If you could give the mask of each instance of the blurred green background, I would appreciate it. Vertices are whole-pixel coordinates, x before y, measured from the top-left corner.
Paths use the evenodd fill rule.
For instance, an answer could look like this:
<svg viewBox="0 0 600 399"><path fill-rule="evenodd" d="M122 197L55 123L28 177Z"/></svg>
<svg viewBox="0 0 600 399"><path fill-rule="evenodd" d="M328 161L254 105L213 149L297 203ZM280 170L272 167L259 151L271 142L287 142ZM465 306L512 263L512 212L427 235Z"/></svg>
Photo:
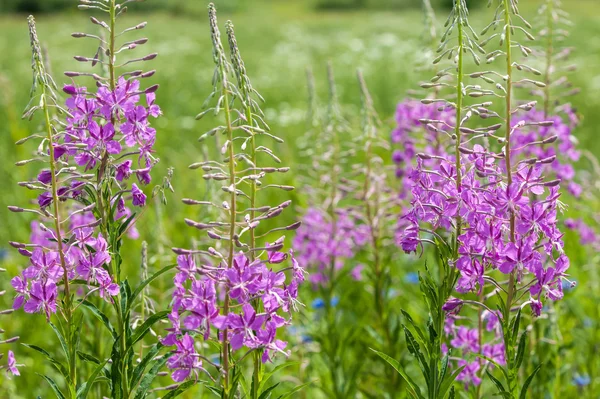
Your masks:
<svg viewBox="0 0 600 399"><path fill-rule="evenodd" d="M384 120L391 121L397 103L427 75L419 66L425 57L423 17L418 0L216 0L221 27L227 18L234 21L241 51L254 86L266 99L264 109L272 130L287 140L275 149L292 169L303 161L295 149L295 142L305 129L306 96L305 69L310 66L314 70L319 94L324 98L326 61L331 60L335 68L339 93L349 115L358 115L359 97L355 77L356 68L363 69L377 108ZM138 226L143 239L148 240L156 268L163 259L155 255L163 251L169 257L168 246L189 246L194 234L182 221L194 211L179 204L182 197L200 197L204 184L198 172L188 171L187 165L202 158L202 146L196 140L214 121L195 122L194 118L211 89L212 63L211 45L205 12L207 3L203 0L150 0L137 4L119 23L124 28L145 20L150 24L140 35L150 38L149 44L135 50L135 56L157 51L160 55L150 66L158 71L148 84L159 83L158 101L165 114L154 123L158 133L156 151L161 160L155 171L155 182L159 182L169 167L173 167L175 194L171 195L167 206L157 205L149 210ZM10 291L8 280L23 267L23 259L6 247L9 240L26 241L30 232L23 215L7 212L7 205L24 204L26 195L33 199L33 194L15 183L34 177L35 167L14 167L14 161L30 157L31 146L15 146L14 142L36 130L37 125L20 119L21 112L27 103L31 81L30 54L26 17L32 11L37 18L39 36L49 54L55 79L61 84L69 81L61 72L68 70L81 70L82 66L73 59L73 55L91 56L96 52L91 41L71 38L70 33L78 31L94 32L95 26L89 23L88 12L76 10L76 0L0 0L0 227L0 266L9 270L0 276L0 287ZM583 92L571 101L583 117L582 125L575 134L582 147L600 156L597 128L600 122L600 0L568 0L566 5L575 23L569 40L577 49L572 60L580 69L570 78ZM50 397L46 388L31 371L41 366L40 359L18 346L16 352L20 362L25 364L24 377L8 381L1 375L0 398ZM50 336L42 317L32 317L19 312L10 316L0 316L0 325L7 333L18 332L24 342L43 344ZM567 247L572 249L575 280L586 282L585 252L576 245L576 236L568 235ZM126 263L133 276L137 274L140 240L126 243ZM470 22L479 30L491 19L490 11L483 7L474 7ZM540 0L521 0L521 12L527 19L534 20ZM445 18L449 0L435 0L434 4L440 24ZM307 203L301 189L291 195L297 205ZM294 173L287 173L282 184L295 184ZM11 304L11 293L0 298L5 308ZM472 0L472 6L481 5L485 0ZM296 215L289 213L284 216L290 222ZM166 283L162 281L158 291L164 292ZM580 352L585 353L590 348L582 346Z"/></svg>

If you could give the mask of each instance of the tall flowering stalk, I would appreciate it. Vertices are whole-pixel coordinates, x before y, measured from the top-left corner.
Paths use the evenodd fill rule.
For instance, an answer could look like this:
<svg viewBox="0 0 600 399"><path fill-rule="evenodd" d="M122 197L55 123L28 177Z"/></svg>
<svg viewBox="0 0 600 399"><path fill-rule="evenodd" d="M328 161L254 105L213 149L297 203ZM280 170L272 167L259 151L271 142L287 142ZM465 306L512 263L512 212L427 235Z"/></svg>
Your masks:
<svg viewBox="0 0 600 399"><path fill-rule="evenodd" d="M339 291L339 287L347 276L359 280L364 266L352 261L368 239L368 229L358 219L356 213L351 205L352 193L360 191L359 185L351 180L344 170L354 151L349 145L351 137L351 126L345 118L339 102L332 63L327 63L328 101L322 125L319 125L312 73L308 73L309 109L307 116L308 129L303 141L314 143L306 155L310 156L312 171L307 171L304 190L310 193L309 206L306 210L294 241L294 246L300 263L310 271L309 280L318 296L312 303L315 313L315 322L310 326L308 334L320 347L320 353L312 358L311 366L317 365L320 359L325 364L327 379L322 381L322 389L328 396L336 398L351 397L357 393L359 380L348 376L356 376L364 366L364 362L356 358L354 349L359 346L356 330L347 328L344 319L348 314L339 304L343 292Z"/></svg>
<svg viewBox="0 0 600 399"><path fill-rule="evenodd" d="M530 84L543 88L545 83L526 78L516 80L515 71L535 72L532 68L516 62L515 47L527 57L532 50L513 39L518 31L533 40L527 29L529 25L519 14L516 0L499 1L493 21L484 31L501 28L479 45L471 37L478 39L467 23L467 9L464 0L457 0L450 18L450 28L443 38L439 60L446 55L455 60L457 73L454 83L448 83L446 77L451 69L444 70L424 87L449 86L455 93L453 100L425 99L424 104L441 104L439 111L448 108L455 110L457 122L453 125L444 120L420 119L429 129L448 136L453 150L444 155L422 153L418 155L417 167L411 172L412 209L405 217L409 223L399 240L405 252L415 251L425 242L433 242L447 267L443 276L448 279L442 291L446 297L424 290L429 302L443 298L441 303L436 301L440 313L431 312L436 333L449 335L453 349L464 352L457 360L456 379L466 382L466 387L480 384L484 369L502 395L513 398L526 392L539 367L521 385L518 381L519 370L523 362L527 334L520 334L521 307L530 304L535 316L540 314L542 296L555 300L562 298L562 280L566 278L568 259L562 252L562 236L557 225L557 212L560 208L558 187L560 180L544 181L542 166L552 162L555 158L524 158L520 155L525 147L549 145L557 140L555 135L516 146L513 134L518 129L551 126L552 122L523 120L513 125L514 115L530 111L535 103L515 104L513 98L514 85ZM486 54L487 63L503 57L505 62L502 74L494 70L466 73L464 56L470 54L477 65L481 62L475 52L497 37L501 47ZM413 326L416 334L407 334L409 349L419 360L426 379L435 381L436 355L429 368L420 347L429 348L418 328ZM457 315L465 304L477 312L477 326L474 330L453 325ZM469 97L475 99L489 97L502 99L501 113L493 110L494 101L472 104L465 100ZM455 285L458 293L477 292L479 300L447 299ZM487 317L491 330L497 332L495 342L483 346L484 321ZM487 120L499 119L499 123L470 128L465 124L475 116ZM446 41L456 24L456 47L444 49ZM496 366L507 380L504 384L489 372ZM483 80L491 89L472 83L466 78ZM486 304L493 300L498 300L498 312ZM493 139L503 145L497 151L491 144ZM508 277L508 282L499 282L498 275ZM470 362L466 358L471 353L477 358ZM422 279L422 286L428 287L427 279ZM430 398L433 385L428 382ZM528 292L530 300L522 300ZM432 358L430 348L426 353Z"/></svg>
<svg viewBox="0 0 600 399"><path fill-rule="evenodd" d="M373 308L378 318L372 329L379 336L377 340L383 349L398 356L402 351L399 336L401 332L401 325L392 304L393 296L392 259L395 249L391 251L393 239L397 201L396 193L392 193L388 179L390 169L385 165L381 154L389 155L390 145L380 136L381 124L370 93L362 73L359 69L357 77L361 101L361 134L355 141L354 151L357 158L353 170L356 179L348 183L355 185L357 206L352 208L351 213L357 222L357 228L363 229L366 238L363 250L368 260L365 267L361 263L353 269L353 277L361 280L365 274L366 279L372 292ZM385 388L392 398L400 388L399 384L403 381L395 374L385 376L387 383Z"/></svg>
<svg viewBox="0 0 600 399"><path fill-rule="evenodd" d="M263 190L291 191L293 187L273 183L265 184L271 174L286 173L290 168L278 166L260 166L282 162L271 149L256 142L258 138L283 142L280 138L271 134L256 99L263 99L252 87L239 51L232 23L227 21L227 32L231 58L230 63L223 47L214 4L209 4L208 11L215 65L214 86L206 106L215 97L216 103L198 115L198 120L210 112L224 117L224 124L216 127L200 137L200 141L218 134L225 135L226 140L221 149L223 160L208 160L191 165L191 169L202 169L204 179L225 182L221 188L225 195L221 202L214 197L207 201L184 199L186 205L205 206L219 209L223 219L198 222L186 218L187 224L207 233L209 239L225 242L219 251L211 246L206 249L173 249L179 255L170 319L173 327L161 343L177 347L167 361L167 366L173 370L172 377L177 383L192 378L183 385L190 386L197 382L200 373L206 373L216 383L211 389L223 397L234 398L243 390L252 398L260 398L274 388L266 386L262 364L271 361L277 352L287 356L286 343L277 338L277 331L291 323L291 311L298 309L298 286L304 279L304 271L293 256L293 251L281 252L286 236L281 236L271 241L266 240L279 231L293 231L299 227L299 223L278 227L268 225L292 203L287 201L275 206L258 203ZM196 340L218 343L219 353L216 359L198 354ZM248 356L254 358L252 383L248 386L245 382L244 361Z"/></svg>
<svg viewBox="0 0 600 399"><path fill-rule="evenodd" d="M428 306L430 320L427 325L429 339L408 313L403 312L407 324L403 326L409 351L419 362L426 384L428 398L444 398L452 388L452 384L464 367L460 367L452 372L448 370L449 354L444 354L444 332L445 314L443 306L453 292L458 276L456 265L459 255L459 243L457 239L463 232L464 221L459 199L462 195L464 166L459 151L464 140L462 136L477 105L469 105L464 102L467 88L465 80L465 56L470 55L476 64L480 63L475 51L482 51L476 42L477 36L468 23L468 13L465 0L457 0L446 23L447 29L441 39L441 44L437 50L439 54L433 61L435 65L445 57L452 60L451 66L440 70L428 83L424 83L420 87L437 90L439 96L422 100L422 105L438 109L417 120L434 134L435 140L427 145L433 147L431 152L418 154L414 170L408 170L412 197L410 209L403 217L404 230L397 239L405 252L416 252L423 242L430 242L437 246L439 254L440 273L437 283L429 271L420 276L421 290ZM423 397L420 386L403 371L398 361L382 353L376 352L398 370L409 386L412 397ZM443 98L442 89L449 92L450 101ZM426 228L422 222L428 222L432 228ZM410 161L411 153L405 160ZM432 238L424 238L422 233Z"/></svg>
<svg viewBox="0 0 600 399"><path fill-rule="evenodd" d="M464 53L471 52L477 65L479 61L473 50L483 50L458 28L458 71L457 98L455 104L444 100L433 100L456 109L456 123L452 137L455 154L445 157L424 153L419 155L419 165L412 175L413 211L407 214L412 223L404 232L401 242L404 249L410 251L428 239L418 234L425 231L432 235L439 252L450 250L452 270L459 273L455 288L459 293L476 292L478 301L451 298L442 307L449 314L445 319L444 330L452 339L450 344L464 355L457 359L460 372L457 379L465 382L465 386L480 385L483 369L503 396L514 398L525 393L540 366L521 384L518 379L526 348L527 334L520 334L521 308L529 304L535 316L540 316L543 296L555 300L562 298L562 285L569 263L562 250L562 235L557 225L557 213L560 209L558 186L559 180L544 180L543 167L556 158L521 157L524 148L549 145L556 141L556 135L518 145L514 136L515 130L551 126L553 122L523 120L512 124L518 115L532 110L535 102L515 103L513 97L514 86L528 84L543 88L545 83L526 78L516 79L516 70L535 73L533 69L516 61L515 48L527 57L532 51L514 39L517 32L532 40L528 24L519 14L516 0L502 0L497 5L493 22L484 29L483 34L492 28L500 30L483 41L481 47L498 38L501 47L486 54L487 63L492 63L496 58L504 59L502 73L492 70L466 73L461 65ZM476 328L471 330L466 326L455 326L456 314L474 307L478 315ZM484 119L498 119L500 123L474 128L467 127L464 123L476 115ZM476 99L489 97L502 99L500 112L493 111L494 101L471 105L466 103L467 96ZM487 318L489 330L495 332L494 342L483 345L484 324ZM455 14L466 15L466 4L460 0L455 3ZM492 88L466 83L467 76L472 79L481 79ZM497 368L503 373L505 384L492 375L491 370ZM424 120L435 129L446 126L446 122ZM456 235L446 239L443 230L454 226ZM427 222L433 229L423 230L422 222ZM503 146L497 150L492 146L494 140ZM426 161L435 164L432 169L426 168ZM488 303L498 301L498 310ZM466 359L472 353L476 358L470 362ZM498 279L506 275L506 283ZM529 293L529 300L522 299Z"/></svg>
<svg viewBox="0 0 600 399"><path fill-rule="evenodd" d="M153 280L169 268L149 277L133 290L121 269L122 258L120 254L124 236L135 233L134 224L140 214L127 207L144 208L147 198L138 185L148 185L151 180L150 171L159 160L152 153L157 132L150 126L150 119L162 114L155 102L156 85L140 90L140 79L152 76L155 72L118 72L126 65L156 58L154 54L117 63L117 54L135 49L148 41L144 38L117 44L117 39L126 33L144 28L146 22L117 33L116 20L127 8L113 0L96 2L83 1L79 8L99 10L109 15L108 23L92 17L90 21L108 34L73 33L74 38L91 38L99 43L94 57L76 56L77 61L102 66L100 73L65 72L69 78L88 76L95 80L96 92L75 84L64 85L63 90L69 97L63 107L59 102L56 85L45 67L33 19L29 18L34 82L31 100L23 116L31 119L37 112L43 115L44 136L35 134L20 140L18 145L33 139L41 139L35 158L17 163L43 162L47 165L34 180L19 184L30 189L42 191L37 200L38 209L8 208L14 212L32 212L40 218L33 223L31 243L10 242L29 260L30 266L11 281L16 293L14 309L22 307L29 313L44 313L60 342L66 361L65 366L49 352L36 346L28 346L46 356L64 378L64 393L61 384L44 375L57 397L85 398L101 372L110 377L109 390L114 398L144 397L156 372L147 374L144 383L140 386L141 377L148 363L134 364L134 348L145 336L153 324L167 315L159 311L134 328L130 321L131 311L139 294ZM81 309L86 309L102 322L113 341L111 353L84 354L79 347L83 339ZM81 368L77 363L78 357L85 360L96 359L92 373L84 379L78 372ZM112 306L113 315L106 315L104 301ZM155 189L155 194L171 185ZM134 175L139 183L129 182ZM58 312L55 323L49 321ZM139 102L145 96L145 105Z"/></svg>

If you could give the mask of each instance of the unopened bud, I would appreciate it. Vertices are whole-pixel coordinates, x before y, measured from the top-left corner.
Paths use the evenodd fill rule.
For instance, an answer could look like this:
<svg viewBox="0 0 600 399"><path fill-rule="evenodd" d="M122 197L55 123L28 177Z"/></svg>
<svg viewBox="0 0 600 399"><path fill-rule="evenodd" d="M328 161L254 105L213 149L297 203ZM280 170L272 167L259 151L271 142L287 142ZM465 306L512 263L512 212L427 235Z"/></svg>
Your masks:
<svg viewBox="0 0 600 399"><path fill-rule="evenodd" d="M140 74L140 78L147 78L153 76L155 74L156 70L153 70Z"/></svg>
<svg viewBox="0 0 600 399"><path fill-rule="evenodd" d="M158 54L157 53L154 53L150 54L146 56L141 59L143 61L147 61L152 60L156 58Z"/></svg>
<svg viewBox="0 0 600 399"><path fill-rule="evenodd" d="M559 185L561 183L561 179L556 179L544 183L544 186L549 187L553 187Z"/></svg>
<svg viewBox="0 0 600 399"><path fill-rule="evenodd" d="M543 144L548 144L553 143L558 139L558 135L554 135L552 136L547 138L542 141Z"/></svg>
<svg viewBox="0 0 600 399"><path fill-rule="evenodd" d="M302 224L303 223L299 221L285 227L286 230L295 230L299 228Z"/></svg>

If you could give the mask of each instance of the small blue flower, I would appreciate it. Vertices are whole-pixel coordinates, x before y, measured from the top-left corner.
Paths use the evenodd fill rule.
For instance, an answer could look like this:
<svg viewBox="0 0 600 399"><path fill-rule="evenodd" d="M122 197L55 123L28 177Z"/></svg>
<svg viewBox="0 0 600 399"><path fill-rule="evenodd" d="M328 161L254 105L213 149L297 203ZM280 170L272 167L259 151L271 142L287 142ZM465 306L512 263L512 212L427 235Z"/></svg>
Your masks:
<svg viewBox="0 0 600 399"><path fill-rule="evenodd" d="M325 301L321 298L316 298L316 299L312 301L311 305L313 309L321 309L325 307ZM336 296L331 299L331 306L334 307L339 303L339 297Z"/></svg>
<svg viewBox="0 0 600 399"><path fill-rule="evenodd" d="M324 300L321 298L315 298L317 299L313 300L311 306L315 309L320 309L324 308L325 304Z"/></svg>
<svg viewBox="0 0 600 399"><path fill-rule="evenodd" d="M301 338L301 342L304 343L309 343L313 342L313 340L311 336L307 335L302 335Z"/></svg>
<svg viewBox="0 0 600 399"><path fill-rule="evenodd" d="M415 284L419 283L419 277L418 273L414 272L410 272L405 275L404 280L407 283L411 284Z"/></svg>
<svg viewBox="0 0 600 399"><path fill-rule="evenodd" d="M334 296L331 301L331 306L334 307L338 305L339 301L339 297L335 296Z"/></svg>
<svg viewBox="0 0 600 399"><path fill-rule="evenodd" d="M0 261L4 261L8 256L8 251L4 248L0 248Z"/></svg>
<svg viewBox="0 0 600 399"><path fill-rule="evenodd" d="M573 377L573 385L580 387L586 386L590 384L591 382L591 378L586 374L583 375L577 374Z"/></svg>

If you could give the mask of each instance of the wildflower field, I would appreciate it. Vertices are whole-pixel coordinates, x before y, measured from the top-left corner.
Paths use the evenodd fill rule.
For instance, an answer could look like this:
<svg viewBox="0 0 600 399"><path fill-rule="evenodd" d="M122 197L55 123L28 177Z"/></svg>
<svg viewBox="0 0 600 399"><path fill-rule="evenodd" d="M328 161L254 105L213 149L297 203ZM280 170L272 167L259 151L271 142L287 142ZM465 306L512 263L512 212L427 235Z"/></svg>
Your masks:
<svg viewBox="0 0 600 399"><path fill-rule="evenodd" d="M381 1L306 1L183 1L165 8L155 0L74 0L53 14L0 11L0 362L0 398L308 398L600 398L600 272L600 144L596 133L600 118L600 4L595 0Z"/></svg>

